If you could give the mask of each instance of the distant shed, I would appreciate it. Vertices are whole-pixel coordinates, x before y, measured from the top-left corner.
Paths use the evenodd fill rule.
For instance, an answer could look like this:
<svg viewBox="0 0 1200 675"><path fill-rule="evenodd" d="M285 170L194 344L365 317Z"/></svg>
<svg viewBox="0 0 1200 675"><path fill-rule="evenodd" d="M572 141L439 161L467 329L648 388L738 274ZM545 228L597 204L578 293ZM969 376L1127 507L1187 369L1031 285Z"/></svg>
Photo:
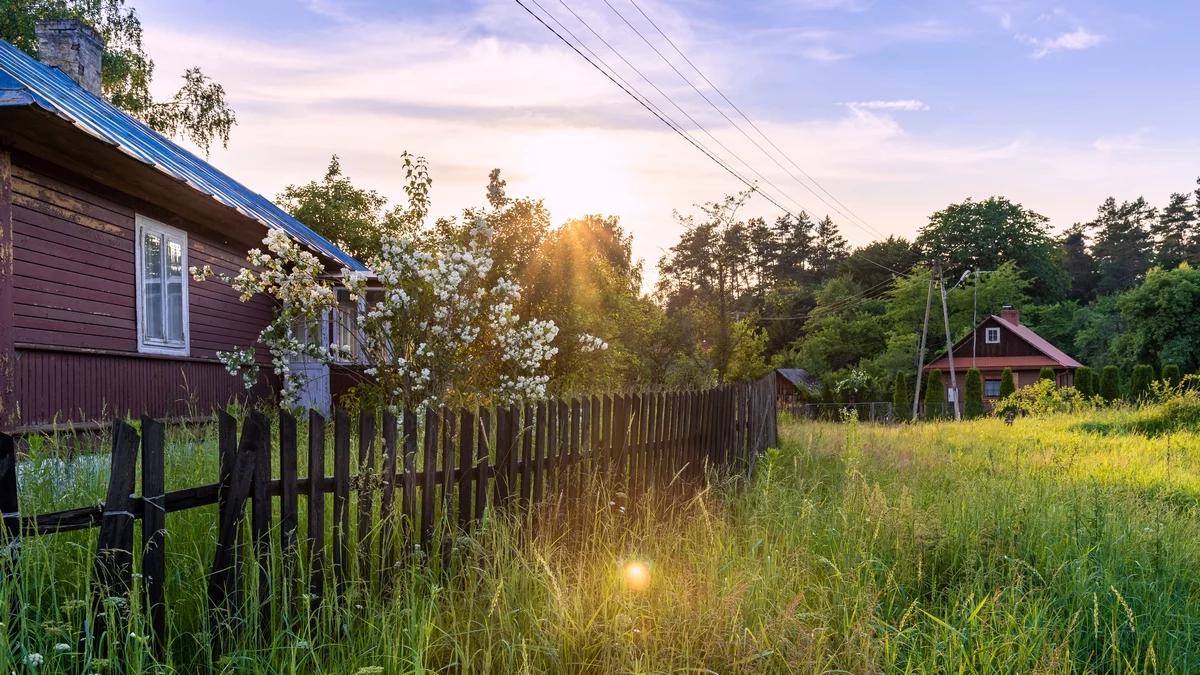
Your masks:
<svg viewBox="0 0 1200 675"><path fill-rule="evenodd" d="M806 370L801 368L779 368L775 370L777 396L815 395L820 393L822 386L821 381Z"/></svg>

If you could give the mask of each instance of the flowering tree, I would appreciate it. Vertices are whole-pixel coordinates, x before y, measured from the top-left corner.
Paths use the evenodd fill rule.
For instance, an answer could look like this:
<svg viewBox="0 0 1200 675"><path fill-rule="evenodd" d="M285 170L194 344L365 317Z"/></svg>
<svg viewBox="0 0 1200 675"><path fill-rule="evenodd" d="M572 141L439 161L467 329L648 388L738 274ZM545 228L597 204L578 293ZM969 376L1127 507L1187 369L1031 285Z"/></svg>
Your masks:
<svg viewBox="0 0 1200 675"><path fill-rule="evenodd" d="M379 254L366 261L373 274L343 270L339 280L327 276L319 259L281 231L272 231L264 240L265 250L252 249L246 258L250 266L223 280L239 291L244 302L261 293L275 300L279 309L258 339L270 351L272 368L282 383L281 404L294 407L303 388L306 370L293 367L308 359L327 364L346 361L354 351L348 344L319 344L307 338L302 327L315 325L329 315L338 316L338 290L366 308L357 314L353 328L365 376L358 389L363 399L389 408L419 411L438 404L503 403L545 396L549 377L542 372L559 351L554 342L559 332L554 322L522 318L513 310L522 292L518 284L504 278L487 281L493 265L492 230L480 216L468 227L455 229L454 236L436 238L434 245L403 234L385 234ZM231 374L241 373L248 387L259 379L253 347L217 354ZM427 190L406 186L414 221L428 213ZM584 352L607 349L605 341L587 334L578 338ZM198 281L213 276L208 267L190 270ZM409 180L426 180L419 171Z"/></svg>

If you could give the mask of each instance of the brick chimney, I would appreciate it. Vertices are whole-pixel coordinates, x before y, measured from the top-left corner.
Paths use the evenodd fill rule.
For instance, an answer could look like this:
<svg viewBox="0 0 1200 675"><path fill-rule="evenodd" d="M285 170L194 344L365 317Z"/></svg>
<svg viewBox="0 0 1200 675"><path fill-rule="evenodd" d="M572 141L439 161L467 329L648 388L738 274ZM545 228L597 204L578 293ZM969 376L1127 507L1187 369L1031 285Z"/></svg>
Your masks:
<svg viewBox="0 0 1200 675"><path fill-rule="evenodd" d="M97 32L89 26L75 19L39 21L35 26L39 59L44 63L60 70L85 89L97 96L101 95L101 57L103 49L103 41Z"/></svg>
<svg viewBox="0 0 1200 675"><path fill-rule="evenodd" d="M1020 325L1020 314L1019 310L1010 305L1006 305L1001 308L1000 317L1004 320L1014 325Z"/></svg>

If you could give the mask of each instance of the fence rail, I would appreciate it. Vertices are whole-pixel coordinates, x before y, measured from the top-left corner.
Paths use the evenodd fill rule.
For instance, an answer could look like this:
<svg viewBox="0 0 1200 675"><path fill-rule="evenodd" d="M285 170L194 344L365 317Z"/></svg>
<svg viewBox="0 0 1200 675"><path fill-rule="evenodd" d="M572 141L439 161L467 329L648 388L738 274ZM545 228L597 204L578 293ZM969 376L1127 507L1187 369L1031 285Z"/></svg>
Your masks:
<svg viewBox="0 0 1200 675"><path fill-rule="evenodd" d="M269 640L271 602L292 602L303 588L318 606L331 579L336 601L352 581L387 589L395 562L419 549L428 555L438 526L467 531L490 511L534 514L533 506L552 500L562 512L589 504L584 490L598 482L633 499L651 491L699 489L710 472L749 473L762 450L777 444L775 383L770 379L702 391L647 393L532 402L493 409L427 410L421 418L409 411L396 415L363 411L354 421L345 411L334 411L331 422L313 410L308 413L306 475L301 476L298 420L283 412L275 430L267 416L253 411L242 422L223 412L217 415L218 482L164 492L165 425L143 417L140 432L125 421L114 421L109 486L104 504L35 515L21 515L17 491L17 459L14 438L0 434L0 503L10 552L19 539L98 527L98 543L92 579L94 604L105 598L130 595L137 551L154 649L161 654L167 639L165 582L170 513L217 504L217 538L206 589L215 626L237 613L247 572L258 574L259 634ZM285 599L268 595L272 574L282 574ZM97 640L107 630L97 610L97 622L86 630L85 640ZM4 561L6 575L21 573L17 553ZM306 499L306 533L299 532L300 497ZM327 495L332 495L332 520L326 525ZM330 442L332 446L332 475L325 473ZM135 523L140 520L140 546L134 547ZM250 547L243 546L247 509ZM528 532L536 529L536 519L530 516ZM283 563L273 568L272 555Z"/></svg>

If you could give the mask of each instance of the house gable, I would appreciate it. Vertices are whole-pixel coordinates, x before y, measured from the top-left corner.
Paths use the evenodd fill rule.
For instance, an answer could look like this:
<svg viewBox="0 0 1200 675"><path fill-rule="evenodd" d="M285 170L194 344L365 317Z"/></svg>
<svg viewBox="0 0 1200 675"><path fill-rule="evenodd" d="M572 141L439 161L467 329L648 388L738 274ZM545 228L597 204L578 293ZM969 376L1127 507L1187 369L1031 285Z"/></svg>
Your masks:
<svg viewBox="0 0 1200 675"><path fill-rule="evenodd" d="M972 332L957 342L953 349L956 369L975 367L1026 369L1039 369L1046 366L1055 369L1075 369L1082 365L1024 325L1012 322L996 315L990 315L981 321ZM949 361L944 353L925 366L930 369L949 370ZM989 332L998 333L998 341L988 342Z"/></svg>

